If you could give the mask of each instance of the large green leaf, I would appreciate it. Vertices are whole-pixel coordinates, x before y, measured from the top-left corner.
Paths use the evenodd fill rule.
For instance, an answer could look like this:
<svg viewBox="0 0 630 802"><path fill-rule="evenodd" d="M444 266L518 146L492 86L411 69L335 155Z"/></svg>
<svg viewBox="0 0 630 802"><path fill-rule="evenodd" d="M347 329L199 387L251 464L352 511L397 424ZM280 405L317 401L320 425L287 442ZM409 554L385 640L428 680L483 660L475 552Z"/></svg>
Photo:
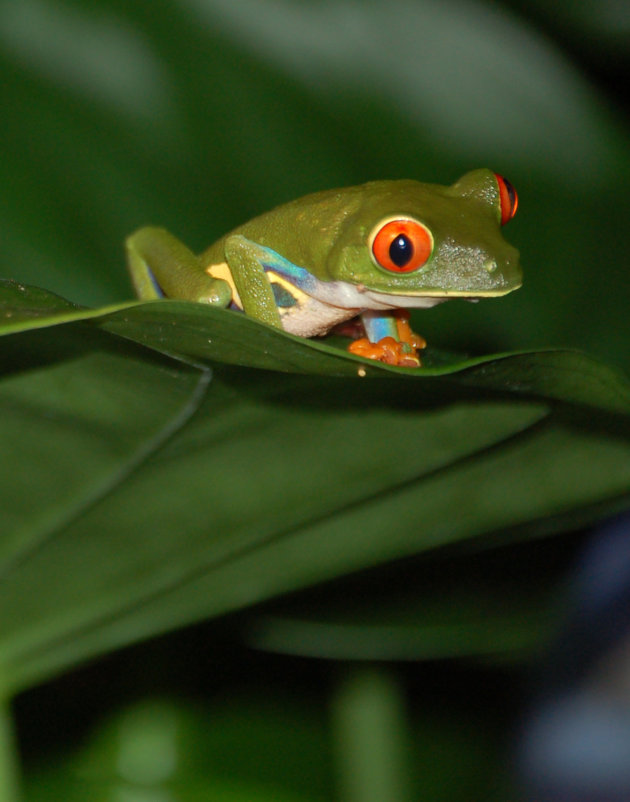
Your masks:
<svg viewBox="0 0 630 802"><path fill-rule="evenodd" d="M22 466L3 485L2 507L14 524L0 590L0 632L3 675L12 686L21 687L92 654L187 623L240 608L370 566L511 529L516 538L587 522L628 503L630 487L630 392L624 377L581 354L555 351L492 357L415 371L368 364L331 345L291 337L238 314L187 303L158 302L101 310L78 310L39 291L27 292L20 323L11 318L1 342L8 370L3 388L20 387L20 410L34 408L38 426L21 426L6 464ZM114 408L140 417L139 432L149 425L153 415L171 415L165 430L173 436L153 455L146 446L115 474L88 463L77 420L86 415L105 443L132 438L137 426L132 419L128 436L104 425ZM181 429L182 408L171 409L150 380L157 360L159 378L179 382L181 369L197 384L200 368L170 359L177 373L159 363L175 352L212 362L215 375L195 416ZM43 522L27 478L32 464L50 474L51 454L66 453L70 467L54 471L49 493L56 505ZM46 380L63 386L61 412ZM185 411L191 411L189 378L182 382ZM66 414L77 443L57 420ZM2 422L9 432L15 419L5 414ZM442 649L453 649L446 632ZM129 340L152 347L143 350Z"/></svg>
<svg viewBox="0 0 630 802"><path fill-rule="evenodd" d="M449 396L449 375L457 373L457 396L461 396L463 388L552 400L624 414L630 410L630 386L623 375L581 352L556 350L517 353L470 359L429 349L421 371L393 367L352 356L346 352L343 338L304 339L267 326L245 315L204 305L178 301L132 302L98 310L81 308L45 290L0 280L0 336L78 321L92 321L102 328L166 354L176 354L183 358L289 372L355 377L397 376L415 380L439 379L441 394Z"/></svg>
<svg viewBox="0 0 630 802"><path fill-rule="evenodd" d="M343 376L376 376L391 375L417 380L442 377L441 392L447 392L449 374L458 373L458 395L466 387L561 401L626 414L630 407L630 386L623 375L581 352L552 349L469 359L428 349L421 371L394 367L352 356L346 352L343 338L306 339L272 328L244 315L204 305L178 301L131 302L101 309L81 308L45 290L0 280L0 336L80 321L92 321L102 328L166 354L176 354L183 358L289 372Z"/></svg>

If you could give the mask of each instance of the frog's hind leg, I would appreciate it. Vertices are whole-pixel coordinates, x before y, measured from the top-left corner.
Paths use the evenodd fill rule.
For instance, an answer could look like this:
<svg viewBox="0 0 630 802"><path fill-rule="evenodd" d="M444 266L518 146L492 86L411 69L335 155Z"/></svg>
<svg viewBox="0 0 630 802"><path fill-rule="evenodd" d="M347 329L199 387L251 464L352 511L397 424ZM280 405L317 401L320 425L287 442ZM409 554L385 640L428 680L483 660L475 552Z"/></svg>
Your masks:
<svg viewBox="0 0 630 802"><path fill-rule="evenodd" d="M152 227L143 227L127 238L126 245L129 272L137 295L141 300L150 300L164 297L175 299L194 301L227 307L231 299L231 290L226 282L208 275L197 256L190 251L183 243L164 229Z"/></svg>

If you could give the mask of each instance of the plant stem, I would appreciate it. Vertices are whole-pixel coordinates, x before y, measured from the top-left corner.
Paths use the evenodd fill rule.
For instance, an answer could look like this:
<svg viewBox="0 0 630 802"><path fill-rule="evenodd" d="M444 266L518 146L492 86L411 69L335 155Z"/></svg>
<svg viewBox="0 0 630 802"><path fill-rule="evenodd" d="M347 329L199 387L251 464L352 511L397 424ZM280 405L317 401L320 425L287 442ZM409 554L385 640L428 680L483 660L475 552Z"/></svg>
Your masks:
<svg viewBox="0 0 630 802"><path fill-rule="evenodd" d="M405 802L409 799L408 754L407 731L404 700L399 681L392 669L373 665L349 667L349 673L341 679L333 703L333 728L335 735L340 786L339 795L340 802Z"/></svg>
<svg viewBox="0 0 630 802"><path fill-rule="evenodd" d="M13 719L9 700L3 699L0 703L0 801L5 802L18 802L20 796L18 781L18 761L13 726Z"/></svg>

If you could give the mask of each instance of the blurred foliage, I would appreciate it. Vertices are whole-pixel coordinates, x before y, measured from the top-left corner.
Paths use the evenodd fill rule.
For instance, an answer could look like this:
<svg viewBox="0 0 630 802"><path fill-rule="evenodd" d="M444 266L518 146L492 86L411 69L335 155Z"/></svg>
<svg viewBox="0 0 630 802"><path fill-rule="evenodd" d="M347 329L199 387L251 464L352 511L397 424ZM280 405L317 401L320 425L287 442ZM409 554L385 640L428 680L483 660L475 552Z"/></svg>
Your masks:
<svg viewBox="0 0 630 802"><path fill-rule="evenodd" d="M626 4L411 0L133 0L1 0L0 53L3 153L0 168L0 276L56 292L73 303L11 285L14 326L3 339L2 426L4 451L2 571L3 685L23 689L87 657L172 627L371 566L371 571L227 620L228 638L207 625L132 650L20 697L16 710L30 799L197 799L336 799L334 762L326 712L335 683L325 663L252 653L235 639L265 650L323 658L408 660L410 798L433 800L507 799L504 743L518 704L518 682L507 669L417 668L414 659L531 653L548 635L562 606L561 585L576 539L502 545L588 523L628 502L627 381L587 356L557 352L466 362L440 357L440 349L470 355L553 346L579 347L628 371L630 362L626 186L630 177L627 98L619 88L627 77L629 24ZM131 296L122 258L122 239L139 224L163 224L197 250L254 214L309 191L381 178L410 177L447 184L477 165L508 175L519 191L520 211L505 233L521 252L526 284L511 297L473 305L455 302L416 314L415 326L435 348L435 376L407 378L378 365L364 382L353 379L357 364L325 344L299 342L242 320L230 331L230 347L221 346L225 313L172 306L158 321L150 305L119 306ZM159 779L134 778L120 768L119 743L152 744L167 759L174 730L183 733L185 763ZM173 697L188 683L198 711L171 698L161 706L139 709L123 705L151 690ZM284 360L325 376L289 376L221 363L245 348L244 364L274 369ZM188 343L180 359L171 354L175 323ZM379 564L424 550L430 555L384 569ZM72 304L118 306L90 318Z"/></svg>

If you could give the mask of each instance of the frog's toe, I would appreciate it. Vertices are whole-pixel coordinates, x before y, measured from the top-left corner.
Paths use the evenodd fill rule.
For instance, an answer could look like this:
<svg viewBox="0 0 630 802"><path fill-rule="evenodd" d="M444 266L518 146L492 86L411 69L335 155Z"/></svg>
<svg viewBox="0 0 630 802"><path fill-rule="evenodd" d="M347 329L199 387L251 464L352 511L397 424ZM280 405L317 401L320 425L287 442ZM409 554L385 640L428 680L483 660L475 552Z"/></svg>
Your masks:
<svg viewBox="0 0 630 802"><path fill-rule="evenodd" d="M396 321L398 336L400 341L409 345L411 349L415 351L424 349L426 346L426 340L411 329L410 322L410 315L408 310L402 309L394 311L393 316Z"/></svg>
<svg viewBox="0 0 630 802"><path fill-rule="evenodd" d="M397 361L398 366L407 367L421 367L421 360L417 353L404 353L400 355L398 362Z"/></svg>

